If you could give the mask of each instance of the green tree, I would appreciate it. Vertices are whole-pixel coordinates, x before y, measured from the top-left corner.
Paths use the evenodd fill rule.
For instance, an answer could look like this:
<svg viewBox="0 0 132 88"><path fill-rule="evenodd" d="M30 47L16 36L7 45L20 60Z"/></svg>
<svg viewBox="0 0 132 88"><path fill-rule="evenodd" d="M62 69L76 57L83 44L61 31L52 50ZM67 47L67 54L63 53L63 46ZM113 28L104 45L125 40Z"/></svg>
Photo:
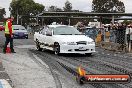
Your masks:
<svg viewBox="0 0 132 88"><path fill-rule="evenodd" d="M56 10L56 12L62 12L63 10L62 9L57 7Z"/></svg>
<svg viewBox="0 0 132 88"><path fill-rule="evenodd" d="M48 9L49 12L58 12L62 11L62 9L57 7L58 6L50 6Z"/></svg>
<svg viewBox="0 0 132 88"><path fill-rule="evenodd" d="M0 8L0 19L3 19L4 17L5 14L6 16L5 8Z"/></svg>
<svg viewBox="0 0 132 88"><path fill-rule="evenodd" d="M65 3L65 7L63 7L64 11L68 12L72 11L72 4L67 0Z"/></svg>
<svg viewBox="0 0 132 88"><path fill-rule="evenodd" d="M124 3L118 0L93 0L92 3L92 11L95 12L104 13L117 12L125 12L125 8Z"/></svg>
<svg viewBox="0 0 132 88"><path fill-rule="evenodd" d="M33 13L33 15L37 15L37 14L42 12L42 10L43 12L45 7L41 4L37 3L35 3L33 7L32 15Z"/></svg>
<svg viewBox="0 0 132 88"><path fill-rule="evenodd" d="M33 15L35 16L36 15L42 12L43 10L44 12L44 6L42 4L36 3L32 0L12 0L12 2L10 4L10 8L9 8L11 12L11 16L12 14L15 18L15 24L17 21L17 17L19 14L19 17L22 16L23 22L24 23L28 24L30 21L30 16Z"/></svg>
<svg viewBox="0 0 132 88"><path fill-rule="evenodd" d="M48 9L49 12L55 12L57 7L55 6L50 6Z"/></svg>
<svg viewBox="0 0 132 88"><path fill-rule="evenodd" d="M128 20L125 20L121 23L128 25L130 25L132 22L132 21Z"/></svg>
<svg viewBox="0 0 132 88"><path fill-rule="evenodd" d="M92 12L103 13L124 13L125 12L125 8L124 3L118 0L93 0L92 3ZM103 20L99 20L103 22L101 23L109 23L112 21L107 19L101 19ZM106 16L109 17L111 18L111 16Z"/></svg>

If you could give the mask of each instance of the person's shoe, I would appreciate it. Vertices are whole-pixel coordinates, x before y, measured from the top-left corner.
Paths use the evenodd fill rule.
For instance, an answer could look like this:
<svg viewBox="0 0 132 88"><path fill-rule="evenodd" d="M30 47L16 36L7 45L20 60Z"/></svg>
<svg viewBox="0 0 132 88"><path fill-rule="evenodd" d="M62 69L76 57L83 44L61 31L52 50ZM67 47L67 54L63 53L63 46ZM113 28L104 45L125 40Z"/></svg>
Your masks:
<svg viewBox="0 0 132 88"><path fill-rule="evenodd" d="M12 52L10 53L17 53L14 51Z"/></svg>

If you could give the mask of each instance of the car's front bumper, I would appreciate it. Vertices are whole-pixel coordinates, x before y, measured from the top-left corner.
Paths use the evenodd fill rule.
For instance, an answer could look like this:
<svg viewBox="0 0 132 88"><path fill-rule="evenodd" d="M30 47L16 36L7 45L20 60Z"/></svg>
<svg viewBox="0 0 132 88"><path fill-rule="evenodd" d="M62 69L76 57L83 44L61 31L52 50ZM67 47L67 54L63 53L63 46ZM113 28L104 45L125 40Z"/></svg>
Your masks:
<svg viewBox="0 0 132 88"><path fill-rule="evenodd" d="M88 45L60 45L60 53L78 53L82 54L89 53L94 53L95 51L95 44L90 44Z"/></svg>

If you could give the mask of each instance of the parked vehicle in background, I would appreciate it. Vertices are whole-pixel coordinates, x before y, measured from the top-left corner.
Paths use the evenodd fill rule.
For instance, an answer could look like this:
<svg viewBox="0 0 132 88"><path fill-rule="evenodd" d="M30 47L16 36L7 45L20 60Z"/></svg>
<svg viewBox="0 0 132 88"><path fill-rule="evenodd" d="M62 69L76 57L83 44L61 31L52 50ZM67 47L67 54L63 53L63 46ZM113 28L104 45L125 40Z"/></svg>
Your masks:
<svg viewBox="0 0 132 88"><path fill-rule="evenodd" d="M85 27L84 31L83 32L85 35L91 38L95 41L96 38L98 33L98 29L93 27L94 28L90 27Z"/></svg>
<svg viewBox="0 0 132 88"><path fill-rule="evenodd" d="M0 31L4 31L5 29L6 28L2 25L0 25Z"/></svg>
<svg viewBox="0 0 132 88"><path fill-rule="evenodd" d="M89 22L88 26L89 25L91 27L101 28L100 27L100 22Z"/></svg>
<svg viewBox="0 0 132 88"><path fill-rule="evenodd" d="M82 54L91 55L94 51L95 53L95 42L90 38L86 36L81 33L75 28L70 26L62 25L48 25L48 27L45 27L41 30L39 32L35 32L34 36L34 40L36 43L37 50L41 51L42 49L46 49L51 50L55 52L55 54L66 53L78 53Z"/></svg>
<svg viewBox="0 0 132 88"><path fill-rule="evenodd" d="M20 25L13 25L14 32L13 35L14 38L24 38L28 39L28 32L25 28L24 26Z"/></svg>

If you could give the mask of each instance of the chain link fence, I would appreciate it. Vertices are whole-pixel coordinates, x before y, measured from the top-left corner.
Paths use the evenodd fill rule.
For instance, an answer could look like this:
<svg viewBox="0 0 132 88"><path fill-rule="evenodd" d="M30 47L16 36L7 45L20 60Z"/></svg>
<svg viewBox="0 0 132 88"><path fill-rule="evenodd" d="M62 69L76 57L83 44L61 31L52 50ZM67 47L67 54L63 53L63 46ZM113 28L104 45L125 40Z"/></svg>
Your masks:
<svg viewBox="0 0 132 88"><path fill-rule="evenodd" d="M96 42L97 46L101 46L103 48L116 51L128 51L129 50L130 52L129 47L132 45L128 45L129 41L127 40L130 40L130 36L129 39L126 33L126 27L124 26L119 26L117 27L107 28L103 28L99 29L99 31L96 38Z"/></svg>

